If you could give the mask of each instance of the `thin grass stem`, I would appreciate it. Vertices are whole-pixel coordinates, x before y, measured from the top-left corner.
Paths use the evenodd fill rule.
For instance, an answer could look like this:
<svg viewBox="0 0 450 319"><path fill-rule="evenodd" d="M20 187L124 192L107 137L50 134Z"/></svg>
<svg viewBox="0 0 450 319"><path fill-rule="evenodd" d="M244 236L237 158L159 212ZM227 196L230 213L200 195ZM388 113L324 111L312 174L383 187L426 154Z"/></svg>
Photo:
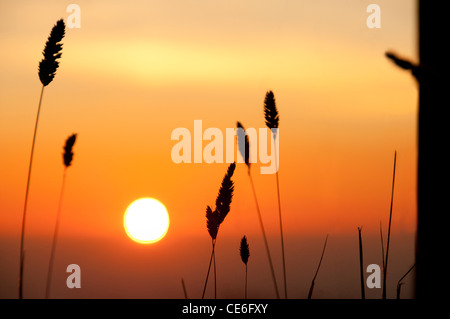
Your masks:
<svg viewBox="0 0 450 319"><path fill-rule="evenodd" d="M256 193L253 181L250 170L248 170L248 176L249 176L252 189L255 202L258 215L259 221L263 236L265 246L270 266L271 273L275 290L277 299L279 299L280 298L277 284L274 270L267 239L259 207L256 195Z"/></svg>
<svg viewBox="0 0 450 319"><path fill-rule="evenodd" d="M280 196L279 177L277 161L276 147L274 148L275 156L275 166L277 170L276 173L277 194L278 202L278 209L279 215L280 231L281 241L282 259L283 271L284 287L285 299L287 299L287 290L286 269L285 260L284 239L282 222L281 203ZM274 140L274 143L276 143L275 138L276 140L275 136L273 136Z"/></svg>
<svg viewBox="0 0 450 319"><path fill-rule="evenodd" d="M414 264L399 280L397 284L397 299L400 299L400 295L401 285L403 284L402 281L408 274L412 271L416 264Z"/></svg>
<svg viewBox="0 0 450 319"><path fill-rule="evenodd" d="M247 299L247 267L248 267L246 263L245 265L245 299Z"/></svg>
<svg viewBox="0 0 450 319"><path fill-rule="evenodd" d="M34 151L36 139L38 125L43 95L45 85L42 85L38 106L32 143L28 170L27 183L25 197L23 214L22 219L21 239L20 246L20 259L19 264L20 262L19 281L19 299L23 299L23 284L24 262L24 239L26 219L26 215L28 202L30 183L32 167Z"/></svg>
<svg viewBox="0 0 450 319"><path fill-rule="evenodd" d="M384 257L384 241L383 239L382 224L380 220L380 231L381 245L382 259L382 263L383 273L384 271L385 260Z"/></svg>
<svg viewBox="0 0 450 319"><path fill-rule="evenodd" d="M393 175L392 184L391 198L390 205L390 211L389 218L388 233L386 249L386 254L384 267L383 272L383 284L382 299L386 299L386 287L387 277L388 259L389 255L390 235L391 231L392 211L393 205L394 189L395 179L396 163L396 159L397 153L395 150L394 157Z"/></svg>
<svg viewBox="0 0 450 319"><path fill-rule="evenodd" d="M185 279L181 278L181 281L184 295L185 299L189 299L188 296L184 280Z"/></svg>
<svg viewBox="0 0 450 319"><path fill-rule="evenodd" d="M318 274L322 261L324 254L327 243L328 236L327 234L326 238L322 252L320 260L311 284L311 286L308 295L308 299L311 299L315 283L316 278Z"/></svg>
<svg viewBox="0 0 450 319"><path fill-rule="evenodd" d="M362 233L362 227L358 227L359 247L360 268L360 274L361 294L361 299L365 299L365 287L364 278L363 259L363 251L362 240L362 236L361 231Z"/></svg>
<svg viewBox="0 0 450 319"><path fill-rule="evenodd" d="M214 298L217 299L217 288L216 271L216 263L215 252L213 255L213 260L214 276Z"/></svg>
<svg viewBox="0 0 450 319"><path fill-rule="evenodd" d="M204 299L204 297L206 290L208 280L211 267L212 261L213 261L215 245L215 240L213 240L211 256L210 259L207 273L206 278L202 295L202 299Z"/></svg>
<svg viewBox="0 0 450 319"><path fill-rule="evenodd" d="M53 238L52 243L52 247L51 251L48 271L47 278L47 283L46 288L45 299L49 299L50 295L51 286L53 270L54 260L56 248L60 222L62 202L65 187L66 181L66 179L67 167L64 167L63 179L62 184L59 201L57 214L56 221Z"/></svg>

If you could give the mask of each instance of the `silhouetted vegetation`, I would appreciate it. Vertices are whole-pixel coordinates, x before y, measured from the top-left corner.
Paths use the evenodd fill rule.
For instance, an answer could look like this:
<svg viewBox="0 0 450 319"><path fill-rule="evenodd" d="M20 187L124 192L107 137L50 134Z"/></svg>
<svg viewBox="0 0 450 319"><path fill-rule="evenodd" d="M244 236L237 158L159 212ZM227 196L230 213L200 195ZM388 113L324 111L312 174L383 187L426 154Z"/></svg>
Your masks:
<svg viewBox="0 0 450 319"><path fill-rule="evenodd" d="M241 259L245 265L245 292L244 294L246 300L247 298L247 265L250 254L249 246L247 240L246 236L244 235L240 243L240 253Z"/></svg>
<svg viewBox="0 0 450 319"><path fill-rule="evenodd" d="M61 42L65 34L65 22L61 19L56 22L56 23L52 29L47 41L43 52L44 58L40 61L38 74L42 85L39 101L33 137L28 172L27 183L22 221L22 225L20 249L20 260L19 283L19 299L23 299L23 282L24 260L25 251L24 250L24 237L26 220L26 216L28 199L30 182L35 144L41 106L44 89L44 87L51 83L54 78L60 62L56 60L62 56L62 46Z"/></svg>
<svg viewBox="0 0 450 319"><path fill-rule="evenodd" d="M416 264L414 264L399 280L397 284L397 299L400 299L401 286L403 285L402 280L412 271Z"/></svg>
<svg viewBox="0 0 450 319"><path fill-rule="evenodd" d="M46 289L45 298L48 299L50 295L51 286L53 269L54 259L56 248L57 239L59 228L61 212L62 202L65 187L67 170L70 166L72 162L74 154L72 150L76 140L77 134L73 134L67 138L64 147L63 160L64 168L63 177L58 208L53 238L52 243L52 247L50 256L49 267L47 277L47 284Z"/></svg>
<svg viewBox="0 0 450 319"><path fill-rule="evenodd" d="M386 254L384 259L383 276L383 283L382 298L386 300L386 289L387 273L388 261L389 253L390 241L391 227L392 217L393 199L394 193L395 175L396 161L397 153L395 150L394 157L394 162L393 175L392 184L391 199L390 204L389 219L387 240L386 249Z"/></svg>
<svg viewBox="0 0 450 319"><path fill-rule="evenodd" d="M240 122L237 122L237 128L243 129L238 131L238 147L241 153L242 157L243 157L248 168L248 174L250 181L255 203L259 222L261 229L264 241L266 252L268 259L269 263L276 296L279 300L279 293L275 275L274 269L267 239L262 218L258 202L254 185L251 173L251 164L249 158L249 153L250 148L249 139L247 135L239 136L241 134L245 134L244 132L245 130L243 126Z"/></svg>
<svg viewBox="0 0 450 319"><path fill-rule="evenodd" d="M279 128L279 115L277 110L276 105L274 94L272 91L267 91L264 102L264 107L265 121L266 125L270 130ZM286 273L285 256L284 241L282 221L281 204L280 194L279 179L278 164L277 155L277 147L275 147L273 151L275 152L274 156L275 160L276 174L277 193L278 205L279 219L280 229L281 245L282 259L283 271L284 287L285 297L287 300L287 282ZM271 133L274 140L274 145L276 145L277 130L275 130Z"/></svg>
<svg viewBox="0 0 450 319"><path fill-rule="evenodd" d="M312 281L309 291L308 295L308 299L311 299L315 284L315 281L317 277L321 264L323 259L326 247L328 238L328 236L327 234L325 241L320 259L319 263Z"/></svg>
<svg viewBox="0 0 450 319"><path fill-rule="evenodd" d="M202 300L204 298L212 262L215 252L215 246L218 233L220 226L223 222L230 210L230 205L232 200L234 188L234 182L230 179L233 175L235 168L235 163L230 164L224 177L221 184L218 195L216 199L216 206L213 211L210 206L207 206L206 213L206 219L207 229L212 241L212 250L202 296Z"/></svg>
<svg viewBox="0 0 450 319"><path fill-rule="evenodd" d="M362 233L362 227L358 227L359 248L360 270L360 274L361 292L361 298L364 299L365 299L365 291L364 272L363 253L362 236L361 231Z"/></svg>

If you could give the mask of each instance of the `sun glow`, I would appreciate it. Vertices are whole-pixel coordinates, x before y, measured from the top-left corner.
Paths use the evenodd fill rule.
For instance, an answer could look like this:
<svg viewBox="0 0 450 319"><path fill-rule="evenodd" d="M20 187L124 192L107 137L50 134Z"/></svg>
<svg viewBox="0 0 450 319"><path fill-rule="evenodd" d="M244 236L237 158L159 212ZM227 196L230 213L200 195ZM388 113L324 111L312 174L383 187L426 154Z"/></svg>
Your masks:
<svg viewBox="0 0 450 319"><path fill-rule="evenodd" d="M157 242L165 236L168 230L169 224L169 216L166 208L162 203L155 199L151 198L141 198L131 203L126 210L123 221L125 230L128 236L133 240L139 243L148 244Z"/></svg>

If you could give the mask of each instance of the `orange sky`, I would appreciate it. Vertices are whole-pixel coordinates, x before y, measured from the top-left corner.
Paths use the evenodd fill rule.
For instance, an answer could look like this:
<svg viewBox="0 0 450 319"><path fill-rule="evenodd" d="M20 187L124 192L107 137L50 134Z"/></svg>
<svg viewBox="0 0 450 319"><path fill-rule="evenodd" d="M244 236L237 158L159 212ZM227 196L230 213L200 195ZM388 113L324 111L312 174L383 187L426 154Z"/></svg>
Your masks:
<svg viewBox="0 0 450 319"><path fill-rule="evenodd" d="M169 138L176 127L186 127L193 133L194 120L202 119L204 128L215 127L224 130L239 121L246 127L264 127L263 101L266 90L274 90L280 117L280 184L285 234L291 238L298 236L351 235L363 224L366 234L378 234L380 220L387 231L394 150L398 153L393 218L394 232L414 235L416 218L416 129L417 89L413 79L401 72L384 57L384 52L391 49L416 61L415 3L411 1L380 1L382 26L379 30L366 27L368 1L178 1L138 1L132 5L122 1L77 1L81 9L81 29L67 29L60 66L53 82L45 89L32 173L26 235L45 238L51 234L55 219L63 168L61 156L64 141L72 133L78 133L73 164L68 171L60 236L98 236L127 241L122 225L123 212L130 203L139 197L154 197L166 204L172 222L166 240L174 242L201 235L208 244L204 213L207 205L213 205L227 164L174 164L170 156L174 142ZM57 19L67 17L66 4L59 1L17 1L0 4L0 42L2 49L0 64L0 233L4 237L19 239L30 148L40 88L37 67L46 38ZM240 238L244 233L261 239L245 165L238 165L233 179L236 185L230 214L220 231L222 235ZM275 175L259 175L259 163L252 170L266 228L271 237L278 234L278 224Z"/></svg>

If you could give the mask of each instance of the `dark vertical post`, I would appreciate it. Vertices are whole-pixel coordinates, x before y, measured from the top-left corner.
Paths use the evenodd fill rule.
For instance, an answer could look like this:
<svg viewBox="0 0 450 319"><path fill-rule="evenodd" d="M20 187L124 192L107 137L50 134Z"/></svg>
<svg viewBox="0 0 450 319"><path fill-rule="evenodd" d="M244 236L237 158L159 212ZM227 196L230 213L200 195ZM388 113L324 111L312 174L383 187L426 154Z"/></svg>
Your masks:
<svg viewBox="0 0 450 319"><path fill-rule="evenodd" d="M435 298L438 294L440 283L431 275L441 271L442 260L437 253L438 248L443 245L446 232L440 226L448 210L448 195L444 193L448 179L448 168L447 141L448 131L446 127L447 117L443 115L448 111L448 79L443 77L448 75L449 61L449 52L446 48L448 29L448 12L441 7L437 1L418 0L419 25L418 30L419 43L420 73L416 74L419 84L418 148L418 214L416 260L416 297L420 299Z"/></svg>

